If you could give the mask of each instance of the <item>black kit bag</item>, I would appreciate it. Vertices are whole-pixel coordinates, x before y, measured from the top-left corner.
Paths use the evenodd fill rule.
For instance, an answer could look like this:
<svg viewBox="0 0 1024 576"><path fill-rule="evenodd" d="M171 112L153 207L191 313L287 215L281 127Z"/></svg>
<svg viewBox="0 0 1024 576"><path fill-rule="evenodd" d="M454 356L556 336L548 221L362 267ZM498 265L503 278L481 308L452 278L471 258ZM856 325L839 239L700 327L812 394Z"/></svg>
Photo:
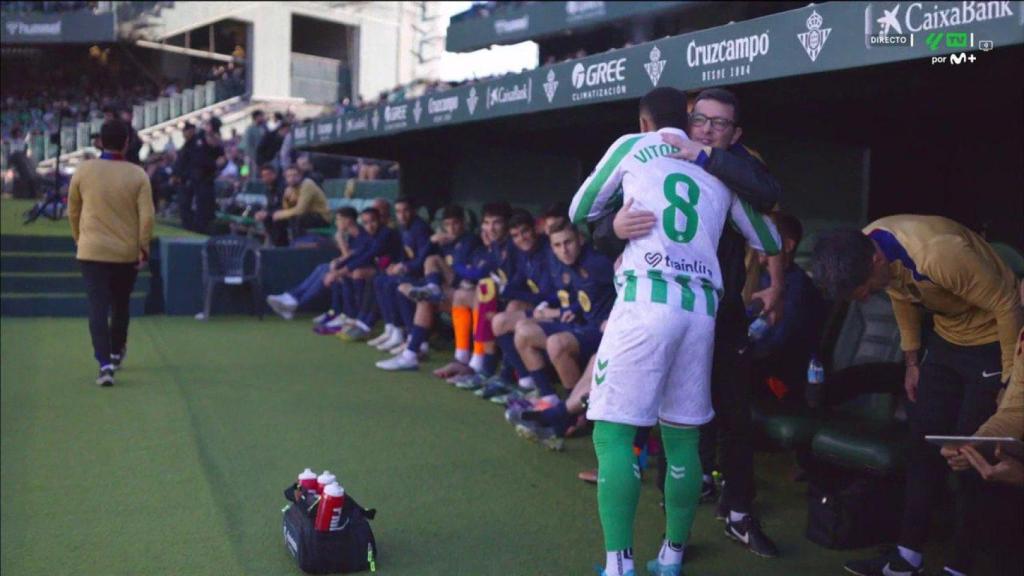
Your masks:
<svg viewBox="0 0 1024 576"><path fill-rule="evenodd" d="M847 471L832 471L811 473L808 485L808 515L806 537L813 542L830 549L849 549L873 546L893 541L897 538L902 516L903 500L903 483L899 477L881 477Z"/></svg>
<svg viewBox="0 0 1024 576"><path fill-rule="evenodd" d="M296 485L292 485L284 493L289 503L283 510L283 535L286 548L304 572L314 574L353 573L376 569L377 546L369 521L376 517L376 509L363 509L354 498L347 494L342 509L340 530L327 532L317 531L314 525L318 504L317 495L302 493L296 498Z"/></svg>

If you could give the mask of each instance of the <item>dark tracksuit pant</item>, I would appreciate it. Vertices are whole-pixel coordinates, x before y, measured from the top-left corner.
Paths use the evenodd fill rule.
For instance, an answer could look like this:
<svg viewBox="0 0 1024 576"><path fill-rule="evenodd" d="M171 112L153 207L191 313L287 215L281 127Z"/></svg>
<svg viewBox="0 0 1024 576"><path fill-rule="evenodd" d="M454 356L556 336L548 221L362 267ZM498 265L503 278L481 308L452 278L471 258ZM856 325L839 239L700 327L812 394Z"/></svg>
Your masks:
<svg viewBox="0 0 1024 576"><path fill-rule="evenodd" d="M715 419L701 428L700 450L702 466L707 473L714 469L715 453L721 439L721 470L726 480L721 501L732 511L749 513L755 494L753 471L752 423L751 418L750 354L747 340L745 314L741 300L734 302L723 301L717 316L711 383L712 404L715 411Z"/></svg>
<svg viewBox="0 0 1024 576"><path fill-rule="evenodd" d="M110 354L121 354L125 350L127 339L129 321L130 299L138 271L135 263L117 263L86 261L79 261L89 302L89 327L95 356L101 367L111 363Z"/></svg>
<svg viewBox="0 0 1024 576"><path fill-rule="evenodd" d="M917 392L917 401L907 404L911 441L905 493L906 500L899 545L921 552L926 539L930 513L934 495L945 484L949 468L939 452L939 447L925 442L924 435L947 435L970 436L995 412L997 395L1001 388L1001 357L999 343L968 347L955 345L934 334L928 340L920 361L920 375ZM945 563L960 572L969 572L973 558L974 539L983 513L979 504L982 480L974 469L957 473L953 557Z"/></svg>

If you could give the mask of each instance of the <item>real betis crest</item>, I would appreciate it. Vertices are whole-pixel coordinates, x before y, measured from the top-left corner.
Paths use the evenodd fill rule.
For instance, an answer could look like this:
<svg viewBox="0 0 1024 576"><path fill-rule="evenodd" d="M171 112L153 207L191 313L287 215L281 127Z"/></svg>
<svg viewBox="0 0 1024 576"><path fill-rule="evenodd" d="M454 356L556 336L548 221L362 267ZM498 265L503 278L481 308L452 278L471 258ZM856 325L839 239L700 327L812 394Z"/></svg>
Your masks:
<svg viewBox="0 0 1024 576"><path fill-rule="evenodd" d="M649 62L645 63L644 67L651 81L653 86L657 86L667 61L661 59L661 53L657 46L654 46L649 54Z"/></svg>
<svg viewBox="0 0 1024 576"><path fill-rule="evenodd" d="M823 23L823 19L816 11L812 11L811 16L806 20L807 32L798 33L798 38L812 62L816 61L817 57L823 48L831 31L831 28L822 28Z"/></svg>

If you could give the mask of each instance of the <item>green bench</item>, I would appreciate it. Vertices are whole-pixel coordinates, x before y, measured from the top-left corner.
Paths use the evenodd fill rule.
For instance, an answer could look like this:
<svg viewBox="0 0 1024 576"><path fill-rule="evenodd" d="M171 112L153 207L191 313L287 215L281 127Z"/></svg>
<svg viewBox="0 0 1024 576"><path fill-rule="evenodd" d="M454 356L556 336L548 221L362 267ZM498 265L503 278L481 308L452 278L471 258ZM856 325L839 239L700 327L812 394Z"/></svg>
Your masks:
<svg viewBox="0 0 1024 576"><path fill-rule="evenodd" d="M809 450L817 458L846 468L871 470L883 474L895 471L902 467L906 433L905 424L894 417L897 398L892 394L866 394L829 409L813 410L804 406L795 408L777 406L761 403L754 406L753 417L755 428L771 444L779 448ZM871 363L898 363L902 361L898 331L888 297L879 293L863 303L854 303L849 306L832 349L832 361L828 375L850 367Z"/></svg>

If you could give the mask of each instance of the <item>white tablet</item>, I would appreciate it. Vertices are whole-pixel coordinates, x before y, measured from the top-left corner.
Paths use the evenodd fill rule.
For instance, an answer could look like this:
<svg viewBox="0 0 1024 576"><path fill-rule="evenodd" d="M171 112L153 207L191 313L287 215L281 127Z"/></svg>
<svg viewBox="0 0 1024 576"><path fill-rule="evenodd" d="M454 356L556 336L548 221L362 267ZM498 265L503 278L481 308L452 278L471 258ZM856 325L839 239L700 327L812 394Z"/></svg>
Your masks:
<svg viewBox="0 0 1024 576"><path fill-rule="evenodd" d="M991 455L994 451L997 445L1001 446L1003 452L1016 458L1024 460L1024 444L1021 440L1009 437L982 437L926 435L925 440L930 443L942 446L948 445L959 446L970 444L980 448L985 448L987 453Z"/></svg>

